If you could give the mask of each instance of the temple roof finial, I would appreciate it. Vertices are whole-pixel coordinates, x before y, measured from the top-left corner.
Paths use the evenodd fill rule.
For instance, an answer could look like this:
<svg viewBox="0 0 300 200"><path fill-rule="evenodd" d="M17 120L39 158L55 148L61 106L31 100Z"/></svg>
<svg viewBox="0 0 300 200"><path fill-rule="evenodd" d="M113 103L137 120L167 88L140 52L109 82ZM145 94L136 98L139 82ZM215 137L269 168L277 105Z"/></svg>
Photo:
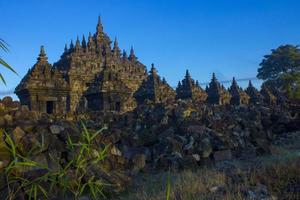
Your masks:
<svg viewBox="0 0 300 200"><path fill-rule="evenodd" d="M47 61L48 57L47 59L45 51L43 44L40 48L40 53L38 59L38 61Z"/></svg>
<svg viewBox="0 0 300 200"><path fill-rule="evenodd" d="M133 46L131 46L130 55L129 56L129 60L133 61L137 60L137 56L136 58L134 51Z"/></svg>
<svg viewBox="0 0 300 200"><path fill-rule="evenodd" d="M103 28L100 14L98 17L97 29L97 33L99 33L103 32Z"/></svg>
<svg viewBox="0 0 300 200"><path fill-rule="evenodd" d="M45 50L43 44L40 48L40 56L45 56L46 55Z"/></svg>
<svg viewBox="0 0 300 200"><path fill-rule="evenodd" d="M187 79L191 77L188 69L186 71L185 78Z"/></svg>
<svg viewBox="0 0 300 200"><path fill-rule="evenodd" d="M252 82L250 79L249 82L248 87L253 87Z"/></svg>
<svg viewBox="0 0 300 200"><path fill-rule="evenodd" d="M133 46L131 46L130 55L135 56L135 55L134 51Z"/></svg>
<svg viewBox="0 0 300 200"><path fill-rule="evenodd" d="M235 77L233 77L232 84L233 85L237 85L237 83Z"/></svg>
<svg viewBox="0 0 300 200"><path fill-rule="evenodd" d="M121 52L119 48L117 38L115 37L113 49L113 52L115 56L120 57L121 56Z"/></svg>
<svg viewBox="0 0 300 200"><path fill-rule="evenodd" d="M86 40L84 35L83 34L82 41L82 47L85 48L86 48Z"/></svg>
<svg viewBox="0 0 300 200"><path fill-rule="evenodd" d="M153 64L152 62L151 67L150 73L153 74L157 74L157 71L154 65L154 62Z"/></svg>
<svg viewBox="0 0 300 200"><path fill-rule="evenodd" d="M215 73L213 71L212 77L212 81L216 81L217 80L216 77Z"/></svg>
<svg viewBox="0 0 300 200"><path fill-rule="evenodd" d="M71 51L74 47L73 40L71 40L70 47Z"/></svg>
<svg viewBox="0 0 300 200"><path fill-rule="evenodd" d="M114 43L114 47L112 48L116 49L120 49L119 48L117 37L115 37Z"/></svg>
<svg viewBox="0 0 300 200"><path fill-rule="evenodd" d="M182 86L181 81L178 81L177 89L178 88Z"/></svg>
<svg viewBox="0 0 300 200"><path fill-rule="evenodd" d="M77 35L76 42L76 46L77 44L80 45L79 35L78 37Z"/></svg>
<svg viewBox="0 0 300 200"><path fill-rule="evenodd" d="M81 48L80 43L79 37L77 36L75 47L76 50L77 48L77 50Z"/></svg>
<svg viewBox="0 0 300 200"><path fill-rule="evenodd" d="M123 59L127 59L127 55L126 50L123 50L122 55Z"/></svg>

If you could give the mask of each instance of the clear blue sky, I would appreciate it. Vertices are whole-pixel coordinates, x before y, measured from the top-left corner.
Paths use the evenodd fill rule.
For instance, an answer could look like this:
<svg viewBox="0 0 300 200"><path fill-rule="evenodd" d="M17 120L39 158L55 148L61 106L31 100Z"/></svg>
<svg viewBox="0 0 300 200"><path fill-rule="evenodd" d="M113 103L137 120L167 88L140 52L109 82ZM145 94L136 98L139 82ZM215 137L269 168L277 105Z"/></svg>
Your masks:
<svg viewBox="0 0 300 200"><path fill-rule="evenodd" d="M105 32L113 39L116 36L122 49L128 50L133 45L137 56L149 69L150 63L155 63L159 72L172 86L176 86L178 81L182 79L186 69L189 69L193 77L201 82L209 82L212 72L216 72L217 76L220 80L230 79L234 76L238 78L255 77L258 66L264 55L269 53L271 49L283 44L300 44L300 0L293 0L189 0L109 0L105 1L99 0L0 0L1 15L0 20L1 27L0 36L10 44L10 54L0 52L0 56L6 59L19 73L20 77L1 69L7 80L8 86L0 85L0 92L13 89L36 60L40 45L45 45L50 64L57 61L62 53L65 43L70 43L71 39L75 40L77 35L87 35L89 31L94 32L98 15L101 14Z"/></svg>

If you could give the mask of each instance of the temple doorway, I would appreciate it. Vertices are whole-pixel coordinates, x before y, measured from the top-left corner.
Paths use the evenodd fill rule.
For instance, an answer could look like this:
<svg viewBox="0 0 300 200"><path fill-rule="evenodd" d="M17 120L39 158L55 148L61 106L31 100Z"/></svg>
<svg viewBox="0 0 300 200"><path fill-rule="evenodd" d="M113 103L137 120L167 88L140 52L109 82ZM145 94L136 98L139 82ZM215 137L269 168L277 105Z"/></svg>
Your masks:
<svg viewBox="0 0 300 200"><path fill-rule="evenodd" d="M47 101L46 104L46 110L47 114L53 114L54 108L54 101Z"/></svg>
<svg viewBox="0 0 300 200"><path fill-rule="evenodd" d="M116 102L116 105L115 110L119 112L120 112L121 108L121 103L120 102Z"/></svg>

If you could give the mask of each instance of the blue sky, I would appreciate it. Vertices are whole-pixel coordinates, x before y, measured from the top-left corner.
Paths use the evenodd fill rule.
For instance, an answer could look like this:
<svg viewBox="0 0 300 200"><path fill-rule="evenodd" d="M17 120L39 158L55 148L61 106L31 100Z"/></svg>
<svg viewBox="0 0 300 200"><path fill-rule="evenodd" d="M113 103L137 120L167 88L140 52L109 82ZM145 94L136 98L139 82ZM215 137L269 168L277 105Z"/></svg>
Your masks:
<svg viewBox="0 0 300 200"><path fill-rule="evenodd" d="M204 82L210 81L211 72L216 72L218 80L228 80L234 76L240 78L255 77L260 62L265 54L269 53L271 49L283 44L300 44L300 27L299 23L300 15L300 1L294 0L189 0L112 0L107 1L95 0L0 0L1 16L0 21L1 27L0 36L10 44L10 54L0 52L0 56L6 59L19 73L20 77L1 69L7 80L8 86L0 85L0 92L12 90L28 70L36 61L40 45L45 45L50 64L57 61L62 53L65 43L69 44L71 39L75 40L77 36L87 35L90 30L94 34L98 15L101 14L105 32L112 38L118 37L120 47L129 51L131 45L133 45L138 59L148 67L154 62L160 75L165 78L172 86L176 86L178 81L182 79L186 69L189 69L194 79Z"/></svg>

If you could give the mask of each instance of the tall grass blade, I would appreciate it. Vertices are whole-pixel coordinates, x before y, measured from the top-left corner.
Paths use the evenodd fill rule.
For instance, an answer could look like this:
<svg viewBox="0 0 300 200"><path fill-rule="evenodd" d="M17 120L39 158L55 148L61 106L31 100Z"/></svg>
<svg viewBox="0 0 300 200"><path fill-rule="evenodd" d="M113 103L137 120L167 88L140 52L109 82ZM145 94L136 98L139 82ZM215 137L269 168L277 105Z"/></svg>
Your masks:
<svg viewBox="0 0 300 200"><path fill-rule="evenodd" d="M166 193L166 200L170 200L171 187L170 172L170 170L167 177Z"/></svg>

